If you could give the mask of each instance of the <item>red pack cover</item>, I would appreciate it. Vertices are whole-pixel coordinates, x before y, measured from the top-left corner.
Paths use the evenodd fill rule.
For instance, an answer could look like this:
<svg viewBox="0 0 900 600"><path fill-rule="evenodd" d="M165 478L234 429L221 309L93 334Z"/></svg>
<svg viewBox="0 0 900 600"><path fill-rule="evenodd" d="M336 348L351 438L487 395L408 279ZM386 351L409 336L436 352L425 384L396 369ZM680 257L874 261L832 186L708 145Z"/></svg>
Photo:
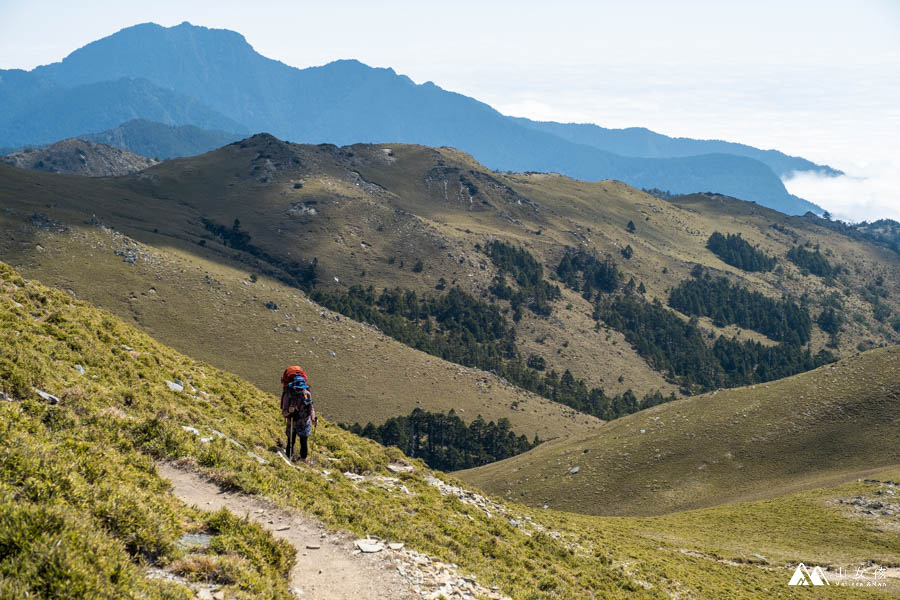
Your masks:
<svg viewBox="0 0 900 600"><path fill-rule="evenodd" d="M298 375L304 377L309 385L309 379L303 368L299 366L289 366L283 373L281 380L282 382L282 386L284 387Z"/></svg>

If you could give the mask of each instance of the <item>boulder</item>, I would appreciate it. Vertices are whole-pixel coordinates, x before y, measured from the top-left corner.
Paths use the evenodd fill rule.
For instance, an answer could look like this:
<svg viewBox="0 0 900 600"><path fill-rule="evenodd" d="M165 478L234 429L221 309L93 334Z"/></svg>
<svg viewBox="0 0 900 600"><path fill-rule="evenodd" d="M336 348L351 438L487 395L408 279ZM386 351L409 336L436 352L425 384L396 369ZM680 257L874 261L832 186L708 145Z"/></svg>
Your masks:
<svg viewBox="0 0 900 600"><path fill-rule="evenodd" d="M384 546L381 542L366 538L355 540L355 545L361 552L368 553L376 553L384 550Z"/></svg>

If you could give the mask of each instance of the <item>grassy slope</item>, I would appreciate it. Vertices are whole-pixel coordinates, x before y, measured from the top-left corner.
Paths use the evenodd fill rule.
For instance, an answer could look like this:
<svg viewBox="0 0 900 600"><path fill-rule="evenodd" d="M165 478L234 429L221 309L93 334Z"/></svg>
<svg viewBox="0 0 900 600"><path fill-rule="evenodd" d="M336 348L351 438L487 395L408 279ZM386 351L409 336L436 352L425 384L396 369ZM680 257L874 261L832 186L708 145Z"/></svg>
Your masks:
<svg viewBox="0 0 900 600"><path fill-rule="evenodd" d="M113 232L82 224L78 214L64 209L65 195L57 212L72 229L64 235L20 226L22 215L0 214L0 223L10 236L0 243L4 256L20 259L23 272L51 281L79 297L105 307L180 350L238 374L271 393L280 389L280 373L287 364L301 363L310 373L322 413L337 422L380 422L389 417L408 413L417 406L433 411L455 410L467 421L481 414L488 420L509 418L516 432L545 439L592 430L602 422L516 388L490 374L452 364L407 347L370 328L346 319L334 320L335 314L307 301L304 294L277 281L262 276L256 284L249 282L247 269L231 266L196 246L144 231L143 236L156 246L142 245ZM139 257L133 266L115 252L136 251ZM73 195L89 193L77 187L86 180L72 177ZM266 301L274 301L281 310L274 311L265 308ZM416 394L408 393L411 385L416 385Z"/></svg>
<svg viewBox="0 0 900 600"><path fill-rule="evenodd" d="M900 403L900 346L870 351L817 370L775 382L694 397L659 406L606 424L599 433L553 441L519 456L459 474L464 480L494 493L525 489L525 500L532 504L550 504L558 508L608 515L648 515L750 499L772 498L789 492L852 479L865 472L900 463L900 430L896 416ZM568 473L573 466L580 466L576 475Z"/></svg>
<svg viewBox="0 0 900 600"><path fill-rule="evenodd" d="M5 227L27 243L15 244L0 240L5 257L29 274L72 288L82 296L125 315L122 294L111 299L77 271L65 276L53 256L40 257L21 229L20 218L40 209L73 226L95 213L106 223L147 244L176 247L209 262L231 262L232 252L209 240L204 250L192 243L208 235L198 221L201 215L227 225L237 217L256 243L272 254L297 258L318 257L325 286L338 287L358 283L431 290L441 277L477 294L485 289L495 273L492 264L474 246L498 237L526 247L551 268L568 245L614 255L626 275L646 284L648 297L666 298L668 289L687 277L695 261L772 296L809 294L814 318L828 289L817 276L802 277L794 265L782 259L785 273L747 274L722 263L704 247L712 231L741 232L745 238L782 257L796 240L818 242L834 252L830 260L853 266L837 287L849 315L858 314L860 321L850 320L841 336L841 353L848 354L866 339L876 345L896 341L895 332L873 320L871 305L861 300L858 290L881 273L894 311L900 311L900 263L896 255L750 203L701 196L672 205L617 182L583 182L556 175L491 173L457 150L397 145L360 145L343 148L287 145L267 136L258 136L199 157L169 161L133 178L88 182L1 171L0 196L20 217L7 219ZM565 369L612 394L631 388L640 394L659 389L665 394L675 388L650 369L617 332L594 332L590 305L567 290L550 319L534 318L528 311L518 329L522 352L542 354L551 368ZM183 326L168 327L162 314L147 306L143 313L145 322L156 319L155 335L187 351ZM201 357L230 369L246 361L225 343L210 351ZM705 321L710 329L765 341L758 333L716 329ZM636 250L627 262L617 252L627 244ZM812 350L824 346L826 337L816 329ZM239 371L259 384L268 385L256 372ZM425 271L415 274L410 267L422 258ZM794 233L780 233L769 226L776 222ZM629 219L638 225L634 235L624 229ZM198 298L195 312L207 311L207 304ZM251 319L248 330L262 327ZM478 190L473 196L464 179Z"/></svg>
<svg viewBox="0 0 900 600"><path fill-rule="evenodd" d="M166 493L150 459L179 459L224 483L312 513L334 527L396 539L438 557L517 598L607 597L611 598L718 597L741 598L790 597L786 583L795 562L848 567L863 560L896 565L900 559L898 530L844 511L833 499L874 492L878 484L857 483L760 503L738 504L650 519L601 518L532 509L498 501L491 514L439 492L425 480L429 473L418 463L415 472L401 476L411 496L339 477L339 471L387 474L383 467L400 454L349 434L324 421L313 443L315 463L325 464L334 475L325 478L322 470L295 470L275 459L262 465L247 455L247 449L272 460L269 448L280 427L272 415L273 398L233 376L168 349L114 317L21 277L0 263L0 388L14 399L0 403L4 426L0 459L0 547L0 583L4 597L48 596L74 598L93 593L110 597L186 598L184 588L156 584L143 577L141 564L165 565L180 557L174 542L182 532L207 529L220 533L211 553L224 578L237 577L231 591L241 597L286 597L283 575L291 562L281 546L255 528L223 515L203 516L181 505ZM221 439L203 443L181 426L220 430L245 445L243 450ZM819 589L822 598L874 597L869 590ZM178 378L196 387L195 395L170 391L163 380ZM60 395L61 403L53 407L36 398L32 385ZM764 552L769 565L749 564L750 553ZM56 527L45 526L49 515Z"/></svg>

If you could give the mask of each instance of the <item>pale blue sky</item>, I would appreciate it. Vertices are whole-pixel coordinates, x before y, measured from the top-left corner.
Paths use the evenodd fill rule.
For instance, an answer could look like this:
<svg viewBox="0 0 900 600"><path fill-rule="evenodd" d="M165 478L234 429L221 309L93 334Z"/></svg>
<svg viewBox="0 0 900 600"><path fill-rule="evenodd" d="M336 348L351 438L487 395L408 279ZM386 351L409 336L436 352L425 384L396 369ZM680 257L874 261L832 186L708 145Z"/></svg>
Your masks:
<svg viewBox="0 0 900 600"><path fill-rule="evenodd" d="M318 65L340 58L356 58L373 66L389 66L419 82L431 80L442 87L476 97L508 114L566 121L593 122L607 127L645 126L670 135L727 139L796 154L846 170L853 177L826 181L807 178L787 182L790 190L846 217L858 219L882 215L900 218L900 23L900 2L889 0L852 1L654 2L450 2L301 2L157 1L151 2L0 0L0 68L27 68L59 60L74 49L132 24L149 21L171 26L182 21L240 31L260 53L298 67Z"/></svg>

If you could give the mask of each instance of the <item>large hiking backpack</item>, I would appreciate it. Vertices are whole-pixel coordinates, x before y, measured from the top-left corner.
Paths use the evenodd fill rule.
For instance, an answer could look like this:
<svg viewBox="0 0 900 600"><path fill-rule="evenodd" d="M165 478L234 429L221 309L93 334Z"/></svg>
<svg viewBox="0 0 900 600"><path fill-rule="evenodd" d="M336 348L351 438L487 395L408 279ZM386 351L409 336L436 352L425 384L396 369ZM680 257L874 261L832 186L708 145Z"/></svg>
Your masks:
<svg viewBox="0 0 900 600"><path fill-rule="evenodd" d="M285 384L282 397L282 415L295 420L299 419L304 421L310 416L312 403L306 378L302 375L294 375L292 379Z"/></svg>
<svg viewBox="0 0 900 600"><path fill-rule="evenodd" d="M295 377L302 376L309 385L309 379L303 368L299 366L289 366L284 370L281 380L283 388L286 388L288 384L293 381Z"/></svg>

